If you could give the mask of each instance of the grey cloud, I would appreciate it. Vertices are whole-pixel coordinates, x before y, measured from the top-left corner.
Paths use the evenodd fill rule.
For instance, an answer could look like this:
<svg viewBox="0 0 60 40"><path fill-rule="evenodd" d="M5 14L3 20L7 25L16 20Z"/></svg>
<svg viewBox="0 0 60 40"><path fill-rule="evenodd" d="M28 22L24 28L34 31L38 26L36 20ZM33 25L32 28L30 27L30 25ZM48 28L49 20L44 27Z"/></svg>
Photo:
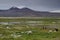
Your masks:
<svg viewBox="0 0 60 40"><path fill-rule="evenodd" d="M43 10L47 11L52 10L60 9L60 0L0 0L0 9L4 9L14 6L19 6L17 7L24 6L25 6L32 9L37 10Z"/></svg>

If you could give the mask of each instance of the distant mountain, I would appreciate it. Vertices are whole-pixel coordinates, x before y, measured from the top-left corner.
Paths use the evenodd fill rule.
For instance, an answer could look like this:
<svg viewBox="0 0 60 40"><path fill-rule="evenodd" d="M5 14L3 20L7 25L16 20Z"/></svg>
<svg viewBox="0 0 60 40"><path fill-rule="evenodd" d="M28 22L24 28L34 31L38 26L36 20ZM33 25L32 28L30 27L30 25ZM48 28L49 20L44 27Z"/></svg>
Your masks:
<svg viewBox="0 0 60 40"><path fill-rule="evenodd" d="M54 13L50 12L38 11L33 10L28 8L24 8L20 9L16 7L11 7L10 9L4 10L0 10L0 17L60 17L60 13Z"/></svg>

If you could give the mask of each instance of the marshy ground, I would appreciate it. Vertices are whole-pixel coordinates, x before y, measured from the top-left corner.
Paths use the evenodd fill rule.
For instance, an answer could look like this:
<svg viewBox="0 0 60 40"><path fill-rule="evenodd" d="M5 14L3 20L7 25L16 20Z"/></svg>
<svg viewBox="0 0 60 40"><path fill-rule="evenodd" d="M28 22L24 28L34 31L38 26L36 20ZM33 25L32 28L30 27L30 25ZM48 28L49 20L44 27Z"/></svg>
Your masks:
<svg viewBox="0 0 60 40"><path fill-rule="evenodd" d="M60 40L60 19L58 18L59 19L51 18L35 18L37 19L33 18L35 19L31 18L30 19L28 18L18 18L14 19L16 18L13 19L9 18L11 19L7 18L0 18L0 40Z"/></svg>

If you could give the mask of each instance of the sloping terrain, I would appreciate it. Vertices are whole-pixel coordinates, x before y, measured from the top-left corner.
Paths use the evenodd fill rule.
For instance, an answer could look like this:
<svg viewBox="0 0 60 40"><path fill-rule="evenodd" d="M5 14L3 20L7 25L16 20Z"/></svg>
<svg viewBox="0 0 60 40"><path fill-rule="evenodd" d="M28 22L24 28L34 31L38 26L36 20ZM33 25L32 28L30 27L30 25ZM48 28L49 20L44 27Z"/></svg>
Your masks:
<svg viewBox="0 0 60 40"><path fill-rule="evenodd" d="M53 13L41 11L35 11L31 9L27 8L24 8L20 9L16 7L11 7L10 9L4 10L0 10L0 17L60 17L60 13Z"/></svg>

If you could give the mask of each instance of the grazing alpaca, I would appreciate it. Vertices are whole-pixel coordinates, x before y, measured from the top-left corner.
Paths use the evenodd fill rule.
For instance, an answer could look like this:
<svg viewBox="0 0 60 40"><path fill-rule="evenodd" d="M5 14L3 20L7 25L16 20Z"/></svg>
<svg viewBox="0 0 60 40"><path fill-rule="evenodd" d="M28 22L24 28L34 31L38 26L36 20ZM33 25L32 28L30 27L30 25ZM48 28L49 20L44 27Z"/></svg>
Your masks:
<svg viewBox="0 0 60 40"><path fill-rule="evenodd" d="M55 31L58 31L57 27L56 29L55 27Z"/></svg>
<svg viewBox="0 0 60 40"><path fill-rule="evenodd" d="M27 31L27 34L32 34L32 31Z"/></svg>
<svg viewBox="0 0 60 40"><path fill-rule="evenodd" d="M47 27L43 26L43 29L47 29Z"/></svg>
<svg viewBox="0 0 60 40"><path fill-rule="evenodd" d="M48 33L51 33L52 31L53 30L49 30Z"/></svg>

